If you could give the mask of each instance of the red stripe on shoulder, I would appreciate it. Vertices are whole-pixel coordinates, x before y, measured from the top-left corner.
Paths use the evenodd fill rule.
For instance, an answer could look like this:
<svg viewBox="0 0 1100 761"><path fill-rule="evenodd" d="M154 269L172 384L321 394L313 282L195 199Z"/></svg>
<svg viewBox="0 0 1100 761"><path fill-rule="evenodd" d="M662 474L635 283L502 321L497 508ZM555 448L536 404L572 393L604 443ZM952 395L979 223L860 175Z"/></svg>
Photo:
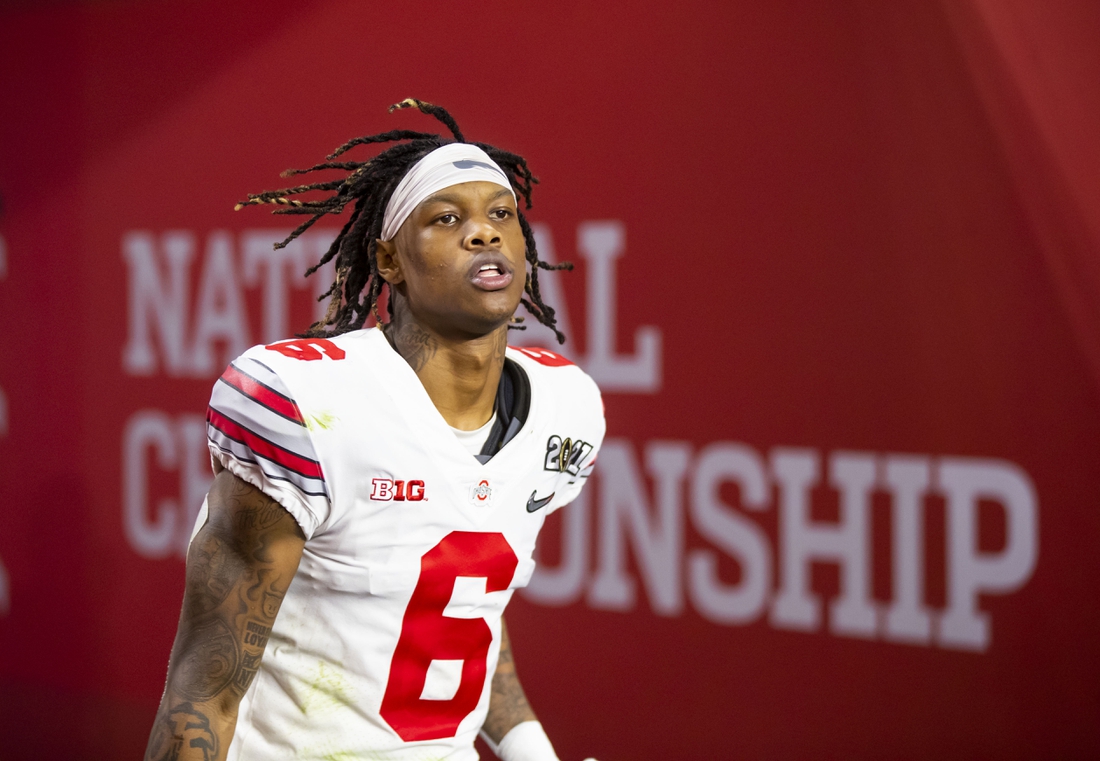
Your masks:
<svg viewBox="0 0 1100 761"><path fill-rule="evenodd" d="M294 453L258 435L223 415L209 406L207 417L208 422L225 435L243 443L256 454L274 462L284 468L307 478L325 480L319 463Z"/></svg>
<svg viewBox="0 0 1100 761"><path fill-rule="evenodd" d="M552 367L563 366L569 366L574 364L571 360L561 355L543 348L533 347L523 347L513 346L510 347L543 365Z"/></svg>
<svg viewBox="0 0 1100 761"><path fill-rule="evenodd" d="M221 380L263 406L282 416L304 426L304 421L299 408L293 400L275 391L254 378L243 372L231 364L222 375Z"/></svg>

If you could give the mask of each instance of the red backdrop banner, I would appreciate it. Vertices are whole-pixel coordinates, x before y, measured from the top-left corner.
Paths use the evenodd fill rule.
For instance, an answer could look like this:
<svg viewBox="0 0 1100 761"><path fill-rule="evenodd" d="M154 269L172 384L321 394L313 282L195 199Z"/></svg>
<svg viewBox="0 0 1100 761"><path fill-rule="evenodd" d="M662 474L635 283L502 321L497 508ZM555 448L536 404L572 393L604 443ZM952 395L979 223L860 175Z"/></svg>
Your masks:
<svg viewBox="0 0 1100 761"><path fill-rule="evenodd" d="M203 418L211 384L231 357L251 345L286 337L312 320L316 284L301 277L335 233L334 222L274 255L270 246L289 226L259 210L232 211L245 193L280 186L279 170L311 165L349 137L396 127L431 127L428 117L384 108L410 95L447 106L468 136L522 153L540 179L531 216L545 257L578 265L547 280L545 296L561 309L569 355L604 388L609 436L588 491L547 523L532 584L508 609L516 657L529 696L563 759L1085 757L1100 753L1100 583L1090 569L1100 543L1100 315L1098 125L1100 11L1092 3L825 3L407 4L391 7L337 0L246 5L188 1L69 4L0 11L0 316L6 331L0 375L0 759L139 756L160 694L183 589L183 548L210 477ZM532 330L515 341L546 346L550 336Z"/></svg>

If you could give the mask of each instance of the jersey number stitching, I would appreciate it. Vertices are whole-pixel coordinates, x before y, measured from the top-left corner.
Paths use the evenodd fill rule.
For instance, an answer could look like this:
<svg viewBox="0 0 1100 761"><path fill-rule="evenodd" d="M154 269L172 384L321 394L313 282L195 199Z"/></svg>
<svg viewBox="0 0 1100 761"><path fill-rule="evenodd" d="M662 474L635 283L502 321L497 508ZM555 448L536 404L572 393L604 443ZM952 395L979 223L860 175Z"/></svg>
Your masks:
<svg viewBox="0 0 1100 761"><path fill-rule="evenodd" d="M320 360L325 357L334 360L343 360L346 355L344 350L328 339L293 339L264 346L265 349L277 352L292 359L307 361Z"/></svg>
<svg viewBox="0 0 1100 761"><path fill-rule="evenodd" d="M485 577L487 593L508 589L519 561L502 534L454 531L422 556L420 576L404 615L401 634L391 661L390 672L380 711L382 717L404 741L411 742L454 737L462 720L476 709L486 682L487 660L492 638L490 627L484 618L468 619L443 616L452 595L457 577ZM429 667L433 660L463 660L460 683L456 694L449 700L421 700Z"/></svg>
<svg viewBox="0 0 1100 761"><path fill-rule="evenodd" d="M543 365L552 367L569 366L575 364L571 361L563 356L549 350L535 347L508 347L515 349L520 352Z"/></svg>

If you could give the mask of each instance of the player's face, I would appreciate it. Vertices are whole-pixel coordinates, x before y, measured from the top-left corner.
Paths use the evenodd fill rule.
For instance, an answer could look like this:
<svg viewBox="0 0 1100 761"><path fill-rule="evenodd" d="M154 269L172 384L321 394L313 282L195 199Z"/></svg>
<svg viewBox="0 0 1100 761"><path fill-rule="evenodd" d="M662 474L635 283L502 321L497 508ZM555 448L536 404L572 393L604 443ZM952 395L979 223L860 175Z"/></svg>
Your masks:
<svg viewBox="0 0 1100 761"><path fill-rule="evenodd" d="M424 200L402 225L391 247L379 244L379 269L384 278L400 293L415 319L441 334L463 337L484 335L507 323L517 308L523 292L526 274L525 241L518 219L515 201L508 190L494 183L478 181L448 187Z"/></svg>

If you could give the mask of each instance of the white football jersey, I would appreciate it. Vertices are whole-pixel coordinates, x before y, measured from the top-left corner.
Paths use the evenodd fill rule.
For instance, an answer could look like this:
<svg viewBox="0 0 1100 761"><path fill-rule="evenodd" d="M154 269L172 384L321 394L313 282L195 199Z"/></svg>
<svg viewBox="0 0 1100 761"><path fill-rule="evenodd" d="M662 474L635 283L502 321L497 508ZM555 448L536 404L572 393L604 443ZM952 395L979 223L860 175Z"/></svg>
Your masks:
<svg viewBox="0 0 1100 761"><path fill-rule="evenodd" d="M242 701L229 759L477 759L473 742L487 714L491 680L499 654L501 615L514 590L527 584L534 569L533 549L546 515L577 497L593 464L605 430L601 397L595 383L579 368L555 354L537 349L509 349L506 356L523 368L530 385L530 409L520 431L483 465L465 449L433 404L415 373L374 327L328 339L300 339L252 348L232 363L214 387L208 415L209 451L223 466L280 502L294 516L307 539L301 563L271 630L254 632L270 638L257 674Z"/></svg>

